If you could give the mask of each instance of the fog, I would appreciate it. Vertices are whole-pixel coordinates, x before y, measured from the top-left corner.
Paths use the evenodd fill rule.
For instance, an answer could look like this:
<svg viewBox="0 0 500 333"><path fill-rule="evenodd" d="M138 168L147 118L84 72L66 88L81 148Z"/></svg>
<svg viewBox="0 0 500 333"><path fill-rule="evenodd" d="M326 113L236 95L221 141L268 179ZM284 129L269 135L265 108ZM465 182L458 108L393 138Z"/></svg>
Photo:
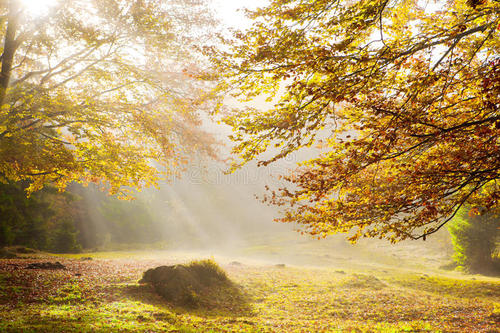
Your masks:
<svg viewBox="0 0 500 333"><path fill-rule="evenodd" d="M430 265L440 260L449 258L452 250L448 232L444 229L426 242L406 241L395 245L383 240L361 240L355 245L349 243L345 234L333 235L321 240L297 232L298 225L279 223L273 221L281 215L279 207L266 205L259 200L265 192L265 185L275 189L282 185L278 176L287 174L296 167L298 162L316 157L320 151L314 148L306 148L283 159L264 167L257 167L255 161L249 162L233 173L228 174L229 162L224 162L235 157L231 155L231 143L228 138L232 129L211 117L202 114L203 127L219 141L219 161L198 157L193 157L186 171L174 179L160 183L158 189L150 188L136 193L133 201L113 204L105 203L107 199L94 188L79 192L87 212L80 228L80 237L84 246L103 250L145 248L153 250L184 251L206 256L221 256L241 260L261 260L270 262L303 265L338 265L340 261L350 262L354 260L366 263L378 262L400 265L403 261L410 263L416 258L428 260ZM268 109L272 105L261 96L246 105L261 110ZM229 108L241 106L234 99L226 98L225 103ZM95 244L89 241L96 233L99 239ZM267 151L262 158L270 157L275 152ZM330 133L320 133L319 137L327 137Z"/></svg>
<svg viewBox="0 0 500 333"><path fill-rule="evenodd" d="M351 265L355 262L365 265L378 264L400 265L404 263L411 265L418 257L418 262L436 266L449 257L452 251L448 233L444 230L425 242L407 241L395 245L383 240L361 240L355 245L348 243L345 234L333 235L321 240L297 232L297 225L274 222L280 215L280 208L262 203L259 199L265 192L265 185L275 188L282 184L277 176L287 173L295 167L297 162L310 158L318 151L307 150L290 156L266 167L256 167L256 162L250 162L231 174L226 173L229 167L226 163L204 159L192 160L187 170L177 178L160 184L159 189L149 189L136 193L136 199L121 206L136 205L130 210L136 213L138 209L145 209L145 213L137 215L142 221L131 220L126 232L130 233L117 240L113 240L111 225L125 222L112 219L123 219L126 214L102 214L102 197L96 196L95 191L84 192L84 201L89 212L87 224L94 227L101 237L102 250L145 248L152 250L182 251L196 257L218 257L228 261L234 260L245 261L257 260L273 264L282 263L296 265L323 266ZM219 125L207 120L204 125L221 141L220 152L221 159L228 158L231 145L225 138L230 129L223 125ZM155 227L142 230L146 224L151 224ZM143 231L148 234L140 237ZM116 243L123 243L120 248Z"/></svg>
<svg viewBox="0 0 500 333"><path fill-rule="evenodd" d="M262 203L259 199L264 194L266 184L275 189L281 184L278 177L294 169L298 162L312 158L318 154L318 150L308 148L266 167L257 167L255 162L248 163L234 173L228 174L229 165L223 161L231 158L231 143L227 137L231 132L230 128L205 115L200 115L204 122L203 127L220 142L218 162L195 157L185 172L177 178L160 183L159 189L148 189L136 193L134 202L121 204L145 209L141 216L146 221L130 221L136 226L130 226L119 239L114 236L116 225L124 221L113 221L127 214L104 214L102 207L103 197L96 194L95 190L81 192L87 211L89 233L96 232L101 236L100 245L103 250L118 248L116 243L128 243L132 247L190 252L205 256L221 256L228 259L254 260L301 265L338 265L340 261L350 262L354 260L366 263L377 262L393 264L411 263L414 258L428 260L430 264L450 256L452 249L447 231L443 230L432 237L426 243L411 241L393 244L383 240L361 240L356 244L350 244L345 234L333 235L321 240L298 233L296 225L279 223L273 221L280 216L280 208ZM250 4L246 2L218 0L215 8L224 25L240 28L247 28L249 23L240 9L244 6L254 8L266 2L262 0ZM272 105L261 95L246 105L261 110L266 110ZM226 98L225 103L229 108L240 106L234 99ZM271 156L273 151L264 153L264 158ZM144 224L152 224L154 228L146 229ZM145 229L146 236L142 234L141 227ZM137 242L130 242L136 236ZM135 208L128 209L137 212Z"/></svg>

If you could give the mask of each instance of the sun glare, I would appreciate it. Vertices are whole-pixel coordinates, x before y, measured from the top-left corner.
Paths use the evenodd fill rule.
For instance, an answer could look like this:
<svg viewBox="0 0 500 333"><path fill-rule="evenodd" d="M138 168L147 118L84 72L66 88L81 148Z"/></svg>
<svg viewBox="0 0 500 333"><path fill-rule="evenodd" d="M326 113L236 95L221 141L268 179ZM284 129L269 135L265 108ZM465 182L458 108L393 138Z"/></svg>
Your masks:
<svg viewBox="0 0 500 333"><path fill-rule="evenodd" d="M47 14L51 7L55 6L59 0L21 0L21 2L24 8L26 8L27 12L34 16L42 16L46 14Z"/></svg>

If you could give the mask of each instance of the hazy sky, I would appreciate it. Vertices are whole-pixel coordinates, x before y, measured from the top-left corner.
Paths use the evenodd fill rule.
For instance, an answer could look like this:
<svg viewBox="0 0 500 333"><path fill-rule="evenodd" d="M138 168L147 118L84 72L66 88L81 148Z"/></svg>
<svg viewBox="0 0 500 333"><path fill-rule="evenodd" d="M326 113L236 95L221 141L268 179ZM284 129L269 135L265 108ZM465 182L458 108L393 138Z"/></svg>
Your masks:
<svg viewBox="0 0 500 333"><path fill-rule="evenodd" d="M269 1L265 0L213 0L214 6L215 11L219 14L225 24L232 27L245 28L250 25L250 21L245 17L243 13L240 9L244 8L253 9L260 7L264 5Z"/></svg>
<svg viewBox="0 0 500 333"><path fill-rule="evenodd" d="M243 8L248 8L253 9L266 4L268 0L213 0L214 10L219 13L224 23L230 26L240 27L248 25L249 21L244 16L242 12L237 10ZM20 0L26 7L30 8L30 12L43 14L47 11L47 7L55 5L59 0Z"/></svg>

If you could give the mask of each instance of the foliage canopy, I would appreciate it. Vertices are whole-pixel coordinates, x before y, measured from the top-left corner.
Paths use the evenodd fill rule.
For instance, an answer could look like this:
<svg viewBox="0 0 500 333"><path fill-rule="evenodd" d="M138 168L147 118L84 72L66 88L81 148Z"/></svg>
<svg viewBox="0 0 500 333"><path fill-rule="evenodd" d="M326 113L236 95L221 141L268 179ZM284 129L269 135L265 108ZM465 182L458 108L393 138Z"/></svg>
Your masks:
<svg viewBox="0 0 500 333"><path fill-rule="evenodd" d="M123 186L140 187L155 184L160 177L167 177L178 171L187 160L187 154L197 151L213 154L213 140L201 130L198 112L207 106L202 101L206 84L194 79L193 75L201 60L194 46L208 36L214 23L204 2L196 0L89 0L57 1L44 13L34 13L24 6L21 0L0 1L0 34L3 40L0 81L0 176L3 181L28 180L31 184L29 191L39 190L45 183L52 182L62 189L70 181L91 182L106 181L111 193L123 192Z"/></svg>
<svg viewBox="0 0 500 333"><path fill-rule="evenodd" d="M264 166L306 147L317 146L316 157L303 163L291 174L283 176L289 185L270 193L264 200L286 207L281 222L297 222L305 232L321 237L338 232L351 232L350 239L354 241L363 236L385 238L392 241L423 238L439 229L466 203L475 207L498 208L500 195L498 183L500 166L500 73L499 42L500 4L497 0L459 0L432 2L409 0L362 0L356 1L306 0L272 0L268 6L248 13L255 21L251 30L235 33L230 51L218 51L216 65L225 72L225 83L219 87L242 101L251 101L255 96L266 95L273 104L267 111L243 107L233 111L224 119L234 130L235 152L241 157L236 166L256 158ZM273 158L262 157L264 151L273 151Z"/></svg>

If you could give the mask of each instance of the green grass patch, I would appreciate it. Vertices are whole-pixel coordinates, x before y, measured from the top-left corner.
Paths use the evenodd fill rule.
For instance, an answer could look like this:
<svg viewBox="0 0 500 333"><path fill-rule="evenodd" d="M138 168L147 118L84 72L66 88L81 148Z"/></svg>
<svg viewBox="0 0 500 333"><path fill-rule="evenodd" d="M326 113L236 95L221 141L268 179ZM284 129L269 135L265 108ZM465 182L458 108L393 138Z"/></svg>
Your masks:
<svg viewBox="0 0 500 333"><path fill-rule="evenodd" d="M61 304L78 303L82 302L82 292L81 287L77 284L67 284L60 288L57 292L56 296L49 296L47 300L48 304Z"/></svg>
<svg viewBox="0 0 500 333"><path fill-rule="evenodd" d="M394 276L388 278L388 282L404 287L419 290L441 295L446 295L463 298L491 298L500 301L500 281L469 280L438 276L434 276L411 274L404 275Z"/></svg>

